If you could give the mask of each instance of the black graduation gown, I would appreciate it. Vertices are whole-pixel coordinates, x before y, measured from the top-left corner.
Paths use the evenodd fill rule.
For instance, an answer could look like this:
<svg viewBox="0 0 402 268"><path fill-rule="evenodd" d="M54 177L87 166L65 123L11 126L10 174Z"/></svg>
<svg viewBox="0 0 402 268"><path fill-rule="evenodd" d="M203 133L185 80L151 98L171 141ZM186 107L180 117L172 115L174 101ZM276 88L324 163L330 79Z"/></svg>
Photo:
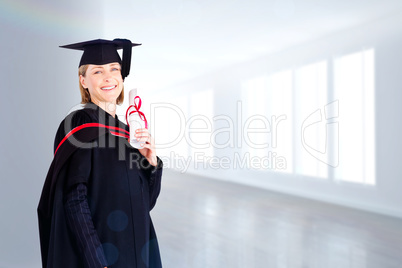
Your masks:
<svg viewBox="0 0 402 268"><path fill-rule="evenodd" d="M88 190L87 198L94 225L110 268L147 267L162 268L156 234L149 213L154 206L160 191L163 162L158 157L158 166L154 167L140 154L138 150L130 146L126 138L117 136L123 132L113 129L113 125L128 131L128 127L93 104L89 104L83 109L72 113L63 120L56 135L55 144L56 152L46 178L38 208L39 227L43 268L78 268L85 267L74 237L67 223L64 205L66 193L75 183L85 183ZM89 150L87 162L83 167L88 167L90 176L69 176L69 171L77 169L69 165L70 159L79 150ZM63 138L71 129L78 130L59 145ZM98 126L96 124L112 126L112 129ZM87 123L97 123L92 126ZM82 126L90 126L81 129Z"/></svg>

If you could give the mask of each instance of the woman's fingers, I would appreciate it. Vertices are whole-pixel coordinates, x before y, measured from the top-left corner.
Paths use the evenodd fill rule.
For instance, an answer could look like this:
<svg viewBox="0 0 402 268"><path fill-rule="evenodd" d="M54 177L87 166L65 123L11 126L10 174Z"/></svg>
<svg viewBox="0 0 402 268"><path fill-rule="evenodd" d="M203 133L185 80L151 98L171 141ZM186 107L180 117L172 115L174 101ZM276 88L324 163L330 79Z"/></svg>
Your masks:
<svg viewBox="0 0 402 268"><path fill-rule="evenodd" d="M136 132L136 133L140 133L144 132L149 133L148 129L146 128L139 128L141 129L137 129Z"/></svg>
<svg viewBox="0 0 402 268"><path fill-rule="evenodd" d="M145 129L137 129L136 132L135 136L138 142L139 141L147 142L151 143L151 137L149 133L148 129L144 128Z"/></svg>
<svg viewBox="0 0 402 268"><path fill-rule="evenodd" d="M140 145L144 148L151 149L154 148L150 145L152 144L146 143L142 143Z"/></svg>
<svg viewBox="0 0 402 268"><path fill-rule="evenodd" d="M136 130L136 132L135 136L137 140L137 141L141 141L144 145L143 147L145 148L154 149L154 140L150 134L149 133L148 129L144 128L145 129L140 129Z"/></svg>
<svg viewBox="0 0 402 268"><path fill-rule="evenodd" d="M157 164L157 159L155 151L155 146L153 137L150 135L148 129L144 128L142 129L137 129L135 135L138 141L141 141L140 145L142 146L142 149L139 149L140 153L145 157L146 157L150 164L154 166L158 165Z"/></svg>
<svg viewBox="0 0 402 268"><path fill-rule="evenodd" d="M139 136L141 137L137 137L137 141L148 142L149 141L149 137L145 136Z"/></svg>

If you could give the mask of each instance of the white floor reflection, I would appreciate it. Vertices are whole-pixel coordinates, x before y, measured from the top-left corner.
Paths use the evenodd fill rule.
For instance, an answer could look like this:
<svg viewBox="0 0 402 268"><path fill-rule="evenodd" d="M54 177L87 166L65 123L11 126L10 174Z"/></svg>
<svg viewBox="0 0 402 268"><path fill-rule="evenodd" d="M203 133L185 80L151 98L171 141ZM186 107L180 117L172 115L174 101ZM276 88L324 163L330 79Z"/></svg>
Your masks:
<svg viewBox="0 0 402 268"><path fill-rule="evenodd" d="M237 268L267 267L278 268L375 268L398 268L402 262L401 252L402 248L402 220L309 200L280 194L260 189L212 180L165 170L163 190L155 210L152 213L160 244L164 267L185 268L220 268L224 267Z"/></svg>

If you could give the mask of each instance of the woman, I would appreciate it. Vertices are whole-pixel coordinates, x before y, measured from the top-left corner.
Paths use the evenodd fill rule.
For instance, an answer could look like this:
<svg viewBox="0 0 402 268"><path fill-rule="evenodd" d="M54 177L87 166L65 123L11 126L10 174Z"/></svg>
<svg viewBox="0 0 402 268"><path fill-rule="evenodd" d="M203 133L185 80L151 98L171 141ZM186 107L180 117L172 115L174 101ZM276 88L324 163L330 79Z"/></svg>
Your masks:
<svg viewBox="0 0 402 268"><path fill-rule="evenodd" d="M79 79L82 102L86 104L83 109L73 112L62 121L55 137L55 156L47 176L38 208L39 224L43 267L49 268L102 267L118 268L139 267L162 267L157 240L149 212L154 206L160 190L163 163L156 155L153 139L146 128L137 130L136 137L142 143L143 149L134 149L127 141L128 127L119 121L115 113L117 105L122 103L124 97L123 82L129 72L132 46L138 45L124 39L116 39L112 41L98 39L62 47L84 51L79 66ZM123 47L123 61L116 51Z"/></svg>

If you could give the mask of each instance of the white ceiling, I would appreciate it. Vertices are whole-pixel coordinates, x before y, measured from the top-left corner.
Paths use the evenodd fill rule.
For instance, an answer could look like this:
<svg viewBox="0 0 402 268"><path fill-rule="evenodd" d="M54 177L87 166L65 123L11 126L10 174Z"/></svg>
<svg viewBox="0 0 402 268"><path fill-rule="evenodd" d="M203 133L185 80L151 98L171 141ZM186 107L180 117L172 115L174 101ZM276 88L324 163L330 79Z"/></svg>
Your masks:
<svg viewBox="0 0 402 268"><path fill-rule="evenodd" d="M93 32L86 40L97 38L128 38L135 42L142 42L143 46L134 48L133 71L136 75L134 82L141 86L145 86L154 89L208 72L212 70L272 53L362 24L389 16L402 13L402 0L251 0L247 1L233 0L105 0L101 2L92 0L87 1L73 0L67 2L26 0L0 0L0 16L12 27L16 25L40 31L63 32L64 43L81 41L80 29L85 29L84 33ZM97 36L103 30L104 36ZM128 82L132 80L130 75Z"/></svg>
<svg viewBox="0 0 402 268"><path fill-rule="evenodd" d="M105 34L107 38L124 37L136 42L142 42L143 46L135 49L133 63L137 69L136 73L149 83L154 83L153 87L162 86L151 77L164 80L163 84L169 83L195 76L213 69L254 58L291 47L295 45L393 14L402 10L402 0L394 0L258 0L242 1L236 0L202 1L188 0L118 1L104 0L104 20Z"/></svg>

